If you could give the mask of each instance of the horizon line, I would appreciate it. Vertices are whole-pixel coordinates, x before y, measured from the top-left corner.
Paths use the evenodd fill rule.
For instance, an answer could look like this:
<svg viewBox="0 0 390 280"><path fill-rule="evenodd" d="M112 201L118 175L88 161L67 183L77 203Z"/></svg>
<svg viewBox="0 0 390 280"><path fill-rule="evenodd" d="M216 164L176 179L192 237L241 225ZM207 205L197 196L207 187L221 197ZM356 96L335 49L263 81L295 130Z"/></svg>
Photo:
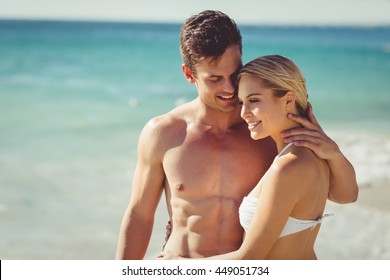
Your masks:
<svg viewBox="0 0 390 280"><path fill-rule="evenodd" d="M140 24L161 24L172 25L183 24L183 22L178 20L154 20L124 19L84 18L62 18L40 17L6 17L0 16L0 21L23 21L62 22L66 22L107 23L111 23L115 24L117 23ZM293 22L289 23L264 22L236 21L237 26L269 27L328 27L341 28L339 27L348 28L390 28L390 23L381 23L383 24L375 23L370 24L364 23L321 23Z"/></svg>

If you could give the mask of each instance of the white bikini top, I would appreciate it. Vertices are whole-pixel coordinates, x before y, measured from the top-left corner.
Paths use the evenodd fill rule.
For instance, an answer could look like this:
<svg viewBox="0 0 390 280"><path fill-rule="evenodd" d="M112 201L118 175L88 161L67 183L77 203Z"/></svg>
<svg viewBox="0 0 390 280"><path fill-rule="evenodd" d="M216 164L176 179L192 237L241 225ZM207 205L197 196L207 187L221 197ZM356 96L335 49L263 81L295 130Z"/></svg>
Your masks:
<svg viewBox="0 0 390 280"><path fill-rule="evenodd" d="M291 217L289 217L284 228L278 238L288 235L296 233L305 230L309 228L313 228L317 225L321 223L324 218L333 215L331 214L327 214L315 220L302 220ZM245 196L239 208L239 217L241 226L247 231L255 213L257 205L259 201L257 197L251 196ZM280 157L293 143L290 143L278 154L276 158Z"/></svg>

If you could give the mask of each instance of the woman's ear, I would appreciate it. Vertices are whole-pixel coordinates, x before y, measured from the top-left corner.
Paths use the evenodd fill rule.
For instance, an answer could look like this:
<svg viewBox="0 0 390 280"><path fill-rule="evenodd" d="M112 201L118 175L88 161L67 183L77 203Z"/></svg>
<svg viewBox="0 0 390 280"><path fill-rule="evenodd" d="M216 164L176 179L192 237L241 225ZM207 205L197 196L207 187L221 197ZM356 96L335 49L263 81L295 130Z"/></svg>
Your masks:
<svg viewBox="0 0 390 280"><path fill-rule="evenodd" d="M184 64L182 64L182 70L184 75L186 79L189 83L195 83L194 75L193 74L191 70Z"/></svg>
<svg viewBox="0 0 390 280"><path fill-rule="evenodd" d="M285 101L286 109L291 112L293 112L295 109L296 96L295 92L291 91L288 91L285 95Z"/></svg>

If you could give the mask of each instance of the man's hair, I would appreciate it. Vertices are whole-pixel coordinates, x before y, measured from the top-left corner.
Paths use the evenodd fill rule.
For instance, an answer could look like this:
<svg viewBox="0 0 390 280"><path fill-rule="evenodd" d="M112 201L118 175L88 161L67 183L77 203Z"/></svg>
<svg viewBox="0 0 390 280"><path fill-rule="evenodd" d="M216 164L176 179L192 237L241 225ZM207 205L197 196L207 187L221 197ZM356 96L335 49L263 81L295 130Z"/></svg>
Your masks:
<svg viewBox="0 0 390 280"><path fill-rule="evenodd" d="M207 59L211 58L211 61L217 62L225 52L228 47L235 45L239 46L240 51L242 52L242 39L240 31L233 20L223 13L219 11L206 10L187 19L182 26L180 34L180 49L182 58L185 65L195 74L195 67L201 59Z"/></svg>

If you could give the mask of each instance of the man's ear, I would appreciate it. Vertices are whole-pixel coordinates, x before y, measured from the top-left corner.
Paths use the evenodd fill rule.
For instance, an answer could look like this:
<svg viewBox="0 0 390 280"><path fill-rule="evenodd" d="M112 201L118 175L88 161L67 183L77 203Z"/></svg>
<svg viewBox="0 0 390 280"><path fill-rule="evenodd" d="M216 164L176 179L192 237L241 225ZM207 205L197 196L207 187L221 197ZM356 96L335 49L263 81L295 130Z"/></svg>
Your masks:
<svg viewBox="0 0 390 280"><path fill-rule="evenodd" d="M285 98L286 109L289 111L293 111L295 108L296 96L295 92L291 91L289 91L285 94L284 98Z"/></svg>
<svg viewBox="0 0 390 280"><path fill-rule="evenodd" d="M191 70L184 64L182 64L182 70L185 77L189 83L195 83L194 75L193 74Z"/></svg>

